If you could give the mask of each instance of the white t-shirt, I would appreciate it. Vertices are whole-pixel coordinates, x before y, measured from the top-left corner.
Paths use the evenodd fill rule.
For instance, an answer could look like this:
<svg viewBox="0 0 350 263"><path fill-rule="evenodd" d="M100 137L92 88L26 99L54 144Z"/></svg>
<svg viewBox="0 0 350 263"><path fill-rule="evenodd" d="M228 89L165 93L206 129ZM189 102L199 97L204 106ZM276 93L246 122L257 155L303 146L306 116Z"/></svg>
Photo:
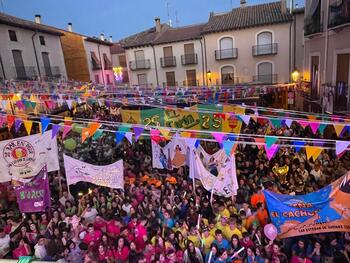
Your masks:
<svg viewBox="0 0 350 263"><path fill-rule="evenodd" d="M90 211L86 210L86 212L85 212L83 217L84 217L86 221L90 222L94 221L98 213L96 209L95 208L91 208Z"/></svg>
<svg viewBox="0 0 350 263"><path fill-rule="evenodd" d="M0 255L4 256L5 255L9 252L10 248L9 243L10 245L10 239L9 235L6 235L2 238L0 238Z"/></svg>
<svg viewBox="0 0 350 263"><path fill-rule="evenodd" d="M47 254L45 246L43 245L36 244L34 247L35 251L34 255L36 255L34 256L40 259L44 259L45 258Z"/></svg>

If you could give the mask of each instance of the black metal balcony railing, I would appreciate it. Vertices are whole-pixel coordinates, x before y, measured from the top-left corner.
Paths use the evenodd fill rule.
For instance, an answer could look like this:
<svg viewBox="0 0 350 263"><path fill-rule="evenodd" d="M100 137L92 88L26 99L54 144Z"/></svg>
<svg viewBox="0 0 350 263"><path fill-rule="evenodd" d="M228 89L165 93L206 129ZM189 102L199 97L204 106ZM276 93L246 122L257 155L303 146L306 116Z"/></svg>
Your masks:
<svg viewBox="0 0 350 263"><path fill-rule="evenodd" d="M163 82L163 87L177 87L178 86L178 82L176 81L174 82Z"/></svg>
<svg viewBox="0 0 350 263"><path fill-rule="evenodd" d="M257 83L266 84L273 84L277 83L277 76L278 78L277 74L268 74L266 75L257 75L253 76L253 82Z"/></svg>
<svg viewBox="0 0 350 263"><path fill-rule="evenodd" d="M198 62L198 58L196 53L192 54L185 54L181 56L181 59L182 65L186 65L197 64Z"/></svg>
<svg viewBox="0 0 350 263"><path fill-rule="evenodd" d="M51 67L43 67L41 70L41 75L45 77L52 78L57 78L61 77L61 73L60 68L59 66L53 66Z"/></svg>
<svg viewBox="0 0 350 263"><path fill-rule="evenodd" d="M253 56L271 55L277 54L278 48L278 44L276 43L270 43L272 44L256 45L252 47Z"/></svg>
<svg viewBox="0 0 350 263"><path fill-rule="evenodd" d="M240 83L240 81L239 77L231 77L228 79L217 79L216 81L216 85L218 85L227 86L236 84Z"/></svg>
<svg viewBox="0 0 350 263"><path fill-rule="evenodd" d="M231 48L233 49L229 49L215 50L215 59L218 60L230 59L234 59L238 57L238 49L236 48Z"/></svg>
<svg viewBox="0 0 350 263"><path fill-rule="evenodd" d="M315 22L311 23L305 24L304 29L304 36L306 36L318 33L323 32L323 24L322 24L318 22Z"/></svg>
<svg viewBox="0 0 350 263"><path fill-rule="evenodd" d="M340 0L341 4L334 4L329 6L329 22L328 24L329 28L335 27L350 23L350 18L349 9L348 4L349 6L349 1L341 1Z"/></svg>
<svg viewBox="0 0 350 263"><path fill-rule="evenodd" d="M102 68L102 67L101 63L98 63L92 62L92 69L95 70L101 70Z"/></svg>
<svg viewBox="0 0 350 263"><path fill-rule="evenodd" d="M25 80L34 79L37 77L37 73L35 67L33 66L27 66L23 67L14 67L14 72L16 72L16 78L21 80Z"/></svg>
<svg viewBox="0 0 350 263"><path fill-rule="evenodd" d="M110 64L109 62L104 64L104 69L107 70L111 70L112 68L112 64Z"/></svg>
<svg viewBox="0 0 350 263"><path fill-rule="evenodd" d="M161 57L160 59L161 65L163 68L166 67L172 67L176 66L176 57L174 56L170 56L172 57Z"/></svg>
<svg viewBox="0 0 350 263"><path fill-rule="evenodd" d="M144 59L146 60L140 60L130 61L129 64L130 69L133 70L150 69L151 65L150 64L150 60L148 59Z"/></svg>
<svg viewBox="0 0 350 263"><path fill-rule="evenodd" d="M183 81L183 86L187 87L198 86L199 86L199 81L197 80L187 80Z"/></svg>

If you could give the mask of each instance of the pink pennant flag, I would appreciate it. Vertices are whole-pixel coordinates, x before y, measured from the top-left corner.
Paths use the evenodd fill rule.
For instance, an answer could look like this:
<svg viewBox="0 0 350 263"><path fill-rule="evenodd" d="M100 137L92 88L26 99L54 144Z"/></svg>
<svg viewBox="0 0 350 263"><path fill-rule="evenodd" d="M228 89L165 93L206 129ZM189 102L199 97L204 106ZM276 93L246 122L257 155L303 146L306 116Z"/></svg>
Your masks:
<svg viewBox="0 0 350 263"><path fill-rule="evenodd" d="M64 139L69 132L71 131L72 127L73 126L65 126L67 125L63 126L62 140L63 139Z"/></svg>
<svg viewBox="0 0 350 263"><path fill-rule="evenodd" d="M309 124L311 129L313 133L313 134L317 134L316 133L320 125L320 123L318 122L312 122Z"/></svg>
<svg viewBox="0 0 350 263"><path fill-rule="evenodd" d="M344 152L348 147L350 145L350 141L336 141L336 152L337 156Z"/></svg>
<svg viewBox="0 0 350 263"><path fill-rule="evenodd" d="M268 149L266 145L264 145L266 153L267 153L267 156L269 161L274 157L278 150L278 145L276 144L274 144Z"/></svg>
<svg viewBox="0 0 350 263"><path fill-rule="evenodd" d="M222 143L223 141L223 139L225 135L224 133L214 132L213 131L212 135L216 140L217 142Z"/></svg>
<svg viewBox="0 0 350 263"><path fill-rule="evenodd" d="M160 139L160 131L155 129L151 129L150 132L151 140L152 140L157 143L159 143Z"/></svg>
<svg viewBox="0 0 350 263"><path fill-rule="evenodd" d="M305 128L310 124L308 123L310 122L301 120L297 122L304 128Z"/></svg>

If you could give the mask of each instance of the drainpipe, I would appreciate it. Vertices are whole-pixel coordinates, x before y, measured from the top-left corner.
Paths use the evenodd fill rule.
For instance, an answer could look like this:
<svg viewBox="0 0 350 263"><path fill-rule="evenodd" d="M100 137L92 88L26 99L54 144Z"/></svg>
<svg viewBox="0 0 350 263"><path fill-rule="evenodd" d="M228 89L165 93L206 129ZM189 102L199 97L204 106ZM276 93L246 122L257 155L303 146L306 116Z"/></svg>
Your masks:
<svg viewBox="0 0 350 263"><path fill-rule="evenodd" d="M205 75L204 66L204 59L203 48L202 37L200 40L201 50L202 64L202 68L203 82L203 86L205 85L206 73Z"/></svg>
<svg viewBox="0 0 350 263"><path fill-rule="evenodd" d="M36 60L37 67L38 69L38 73L39 77L41 77L40 66L39 68L39 63L37 55L36 48L34 40L35 35L36 37L37 31L35 31L35 32L32 36L32 43L33 47Z"/></svg>
<svg viewBox="0 0 350 263"><path fill-rule="evenodd" d="M204 40L204 49L205 53L204 51L205 55L205 74L208 70L207 69L207 59L206 44L205 37L203 38ZM208 85L208 81L206 78L206 85Z"/></svg>
<svg viewBox="0 0 350 263"><path fill-rule="evenodd" d="M4 79L5 81L6 79L5 70L4 69L3 62L1 56L0 57L0 64L2 71Z"/></svg>
<svg viewBox="0 0 350 263"><path fill-rule="evenodd" d="M327 0L326 5L326 9L325 26L325 41L324 58L323 76L323 83L325 86L326 82L326 78L327 79L326 75L327 71L328 53L328 24L329 6L329 0ZM321 96L322 114L324 114L323 99ZM322 95L324 92L323 90Z"/></svg>
<svg viewBox="0 0 350 263"><path fill-rule="evenodd" d="M103 62L105 62L101 60L100 48L100 44L98 44L98 52L100 61L102 68L102 76L103 84L106 85L105 80L104 64Z"/></svg>
<svg viewBox="0 0 350 263"><path fill-rule="evenodd" d="M155 53L155 49L153 45L152 44L153 54L154 56L155 70L156 75L157 87L159 87L159 80L158 76L157 63Z"/></svg>

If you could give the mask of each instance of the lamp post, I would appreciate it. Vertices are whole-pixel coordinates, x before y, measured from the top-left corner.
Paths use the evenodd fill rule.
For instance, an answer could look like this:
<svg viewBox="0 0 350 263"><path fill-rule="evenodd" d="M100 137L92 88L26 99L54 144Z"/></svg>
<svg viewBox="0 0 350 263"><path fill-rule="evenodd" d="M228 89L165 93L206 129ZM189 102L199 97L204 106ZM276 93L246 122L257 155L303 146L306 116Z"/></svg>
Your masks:
<svg viewBox="0 0 350 263"><path fill-rule="evenodd" d="M298 82L300 75L300 73L297 68L294 68L294 69L291 74L291 77L294 83Z"/></svg>
<svg viewBox="0 0 350 263"><path fill-rule="evenodd" d="M206 73L208 85L211 85L211 78L212 74L210 70L208 71L206 72L208 73Z"/></svg>

